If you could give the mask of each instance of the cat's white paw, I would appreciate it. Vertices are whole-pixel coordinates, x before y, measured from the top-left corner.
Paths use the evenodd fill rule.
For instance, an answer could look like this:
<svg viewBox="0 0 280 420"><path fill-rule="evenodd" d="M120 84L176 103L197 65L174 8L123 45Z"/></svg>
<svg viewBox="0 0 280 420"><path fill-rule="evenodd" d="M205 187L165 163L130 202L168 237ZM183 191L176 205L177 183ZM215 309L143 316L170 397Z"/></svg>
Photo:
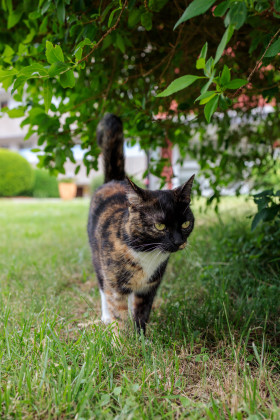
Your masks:
<svg viewBox="0 0 280 420"><path fill-rule="evenodd" d="M106 316L102 316L101 319L102 322L107 325L111 323L112 321L110 317Z"/></svg>

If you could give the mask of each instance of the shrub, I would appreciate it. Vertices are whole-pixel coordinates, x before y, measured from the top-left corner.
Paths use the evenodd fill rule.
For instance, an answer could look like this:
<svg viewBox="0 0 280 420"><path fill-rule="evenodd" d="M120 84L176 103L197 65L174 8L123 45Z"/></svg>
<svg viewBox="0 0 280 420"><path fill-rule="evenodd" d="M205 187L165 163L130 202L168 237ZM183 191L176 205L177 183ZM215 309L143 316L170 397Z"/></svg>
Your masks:
<svg viewBox="0 0 280 420"><path fill-rule="evenodd" d="M0 196L15 196L25 191L31 190L34 184L34 171L28 161L19 154L6 149L0 149Z"/></svg>
<svg viewBox="0 0 280 420"><path fill-rule="evenodd" d="M50 175L48 171L41 169L36 169L35 172L35 181L33 191L33 197L42 198L52 197L55 198L59 197L58 182L55 176Z"/></svg>
<svg viewBox="0 0 280 420"><path fill-rule="evenodd" d="M280 170L280 159L276 160L271 157L267 159L266 164L267 165L263 165L261 175L259 169L257 166L253 168L252 172L254 185L254 191L258 191L261 189L279 188Z"/></svg>
<svg viewBox="0 0 280 420"><path fill-rule="evenodd" d="M94 193L102 184L103 186L104 180L104 175L97 175L92 179L91 184L91 193Z"/></svg>

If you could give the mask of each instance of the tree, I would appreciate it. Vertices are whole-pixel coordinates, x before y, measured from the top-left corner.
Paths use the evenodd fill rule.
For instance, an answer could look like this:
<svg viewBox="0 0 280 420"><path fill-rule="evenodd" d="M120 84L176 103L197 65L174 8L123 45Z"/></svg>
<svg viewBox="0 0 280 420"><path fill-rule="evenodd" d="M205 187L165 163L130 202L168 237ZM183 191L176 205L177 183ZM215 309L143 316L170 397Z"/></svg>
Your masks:
<svg viewBox="0 0 280 420"><path fill-rule="evenodd" d="M274 166L273 147L279 134L279 65L280 39L279 34L280 2L261 0L202 0L169 2L165 0L127 0L98 2L86 0L42 0L38 2L2 0L0 50L0 80L5 89L11 87L15 98L20 104L17 109L7 110L10 116L26 116L23 125L29 125L28 137L33 133L38 134L38 144L45 149L40 158L40 166L64 173L63 166L67 158L74 160L71 148L78 141L86 152L84 161L88 169L96 168L99 151L95 138L96 126L104 112L114 112L121 116L124 122L127 137L132 144L138 138L142 149L153 149L166 144L166 138L179 147L182 158L188 153L197 159L204 175L209 178L214 193L210 200L219 198L221 188L234 181L242 182L252 175L252 161L259 177L270 166ZM274 111L265 116L252 110L261 102L271 102ZM156 161L151 164L151 171L160 176L163 161ZM209 135L209 121L215 128L214 134ZM165 119L155 119L159 113L164 113ZM175 98L177 110L169 106Z"/></svg>

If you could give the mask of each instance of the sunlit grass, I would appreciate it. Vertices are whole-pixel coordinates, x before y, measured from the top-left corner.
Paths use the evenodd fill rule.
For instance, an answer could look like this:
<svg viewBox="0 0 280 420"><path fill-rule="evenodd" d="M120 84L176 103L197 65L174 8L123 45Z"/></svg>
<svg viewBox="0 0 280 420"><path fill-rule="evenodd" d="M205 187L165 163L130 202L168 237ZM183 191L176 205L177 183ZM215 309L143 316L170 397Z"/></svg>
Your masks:
<svg viewBox="0 0 280 420"><path fill-rule="evenodd" d="M242 255L242 234L249 230L250 220L245 217L255 212L253 204L241 198L227 198L223 201L219 218L213 211L199 213L199 207L204 208L205 201L199 200L194 205L197 222L188 249L173 256L158 296L147 332L147 340L137 337L131 327L117 345L113 344L110 328L99 323L100 313L99 294L92 267L86 232L88 201L61 202L53 200L31 201L0 200L0 309L0 414L1 418L58 419L62 418L139 419L162 418L221 419L225 418L276 419L280 417L279 309L280 277L273 266L263 266L259 260Z"/></svg>

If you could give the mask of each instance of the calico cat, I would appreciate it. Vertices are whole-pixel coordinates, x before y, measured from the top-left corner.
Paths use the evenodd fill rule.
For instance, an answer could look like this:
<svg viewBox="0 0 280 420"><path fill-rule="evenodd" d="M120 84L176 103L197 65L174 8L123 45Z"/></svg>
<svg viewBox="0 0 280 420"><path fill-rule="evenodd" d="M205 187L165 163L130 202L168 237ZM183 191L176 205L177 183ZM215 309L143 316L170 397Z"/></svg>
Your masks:
<svg viewBox="0 0 280 420"><path fill-rule="evenodd" d="M102 321L107 324L117 320L120 327L124 324L130 311L138 330L145 332L153 301L167 265L170 254L184 248L194 226L194 217L190 207L190 197L194 175L183 185L173 190L153 191L144 190L125 177L123 147L123 131L121 119L112 114L106 114L98 125L97 132L97 141L103 152L105 175L105 184L96 191L91 200L88 223L88 233L92 254L93 263L99 283L102 309Z"/></svg>

